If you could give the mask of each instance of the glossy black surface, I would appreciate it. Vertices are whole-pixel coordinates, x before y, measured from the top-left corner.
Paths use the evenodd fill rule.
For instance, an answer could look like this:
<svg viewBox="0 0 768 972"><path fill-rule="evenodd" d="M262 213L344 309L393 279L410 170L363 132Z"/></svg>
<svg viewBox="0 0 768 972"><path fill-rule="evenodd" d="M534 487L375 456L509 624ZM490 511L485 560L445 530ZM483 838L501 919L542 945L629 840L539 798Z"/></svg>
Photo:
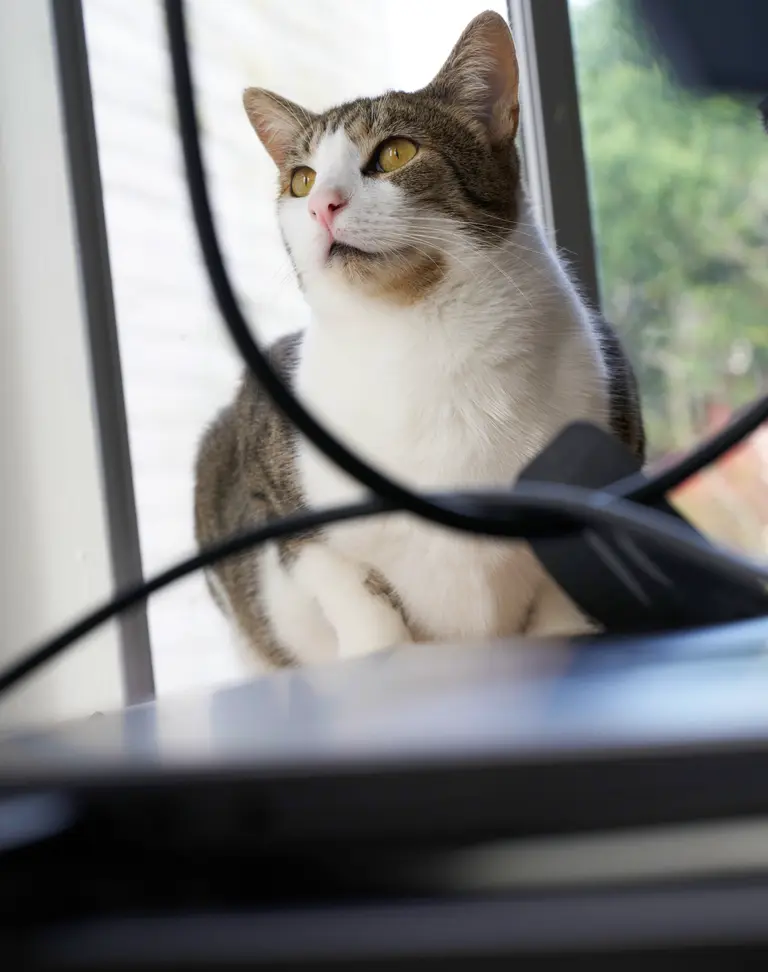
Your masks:
<svg viewBox="0 0 768 972"><path fill-rule="evenodd" d="M412 646L349 663L282 673L237 686L94 717L47 732L9 740L0 746L0 783L40 777L107 771L249 767L254 771L293 767L367 766L372 768L414 763L547 759L696 747L763 746L768 742L768 620L660 638L571 644L521 642L468 646Z"/></svg>
<svg viewBox="0 0 768 972"><path fill-rule="evenodd" d="M407 648L354 663L260 679L247 685L139 708L7 742L0 749L0 831L6 851L0 871L0 927L23 968L280 968L410 967L409 961L474 970L513 957L527 969L545 958L622 969L633 948L654 961L655 949L683 961L701 949L722 951L723 968L765 939L765 855L760 856L768 812L768 622L642 642ZM643 868L616 866L606 879L590 864L595 853L612 853ZM679 850L676 863L663 847Z"/></svg>

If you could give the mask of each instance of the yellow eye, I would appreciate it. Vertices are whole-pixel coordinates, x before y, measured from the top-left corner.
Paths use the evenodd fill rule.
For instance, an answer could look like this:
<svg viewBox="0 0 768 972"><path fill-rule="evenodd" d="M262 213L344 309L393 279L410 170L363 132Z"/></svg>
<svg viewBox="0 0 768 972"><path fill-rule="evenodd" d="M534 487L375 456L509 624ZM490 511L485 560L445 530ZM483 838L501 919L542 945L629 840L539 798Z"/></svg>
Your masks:
<svg viewBox="0 0 768 972"><path fill-rule="evenodd" d="M304 197L308 195L314 185L316 174L314 170L306 166L302 166L294 170L291 179L290 187L292 195L296 197Z"/></svg>
<svg viewBox="0 0 768 972"><path fill-rule="evenodd" d="M418 148L416 144L408 139L400 137L396 137L388 140L378 149L376 157L376 171L388 173L400 168L412 160L418 152Z"/></svg>

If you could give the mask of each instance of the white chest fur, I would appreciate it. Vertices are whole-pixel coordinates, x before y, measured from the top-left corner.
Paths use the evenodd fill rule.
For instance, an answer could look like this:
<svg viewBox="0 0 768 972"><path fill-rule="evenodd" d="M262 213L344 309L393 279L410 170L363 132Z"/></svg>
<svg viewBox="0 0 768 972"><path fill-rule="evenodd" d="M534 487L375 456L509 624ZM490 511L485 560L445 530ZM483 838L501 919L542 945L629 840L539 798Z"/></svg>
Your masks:
<svg viewBox="0 0 768 972"><path fill-rule="evenodd" d="M413 308L396 308L329 291L314 294L315 323L306 336L297 385L305 401L346 443L381 470L409 486L426 490L511 485L524 465L568 422L578 417L605 423L607 411L604 371L588 318L558 265L542 243L540 251L522 265L507 253L506 272L480 278L468 265L466 276L452 277L432 297ZM445 639L509 634L521 630L543 575L527 547L463 536L398 515L335 528L329 541L357 560L379 569L397 590L415 624L427 637ZM359 487L343 476L310 446L301 445L299 461L306 498L313 508L362 495ZM545 286L532 286L531 273L545 275ZM527 273L524 289L514 281ZM541 294L531 303L523 294Z"/></svg>

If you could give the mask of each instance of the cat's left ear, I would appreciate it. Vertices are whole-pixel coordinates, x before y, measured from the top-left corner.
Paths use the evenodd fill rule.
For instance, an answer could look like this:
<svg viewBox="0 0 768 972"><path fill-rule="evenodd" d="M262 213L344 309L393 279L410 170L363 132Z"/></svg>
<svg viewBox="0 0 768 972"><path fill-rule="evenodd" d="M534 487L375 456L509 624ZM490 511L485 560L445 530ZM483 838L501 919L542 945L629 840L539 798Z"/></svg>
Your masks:
<svg viewBox="0 0 768 972"><path fill-rule="evenodd" d="M519 119L519 102L518 98L519 72L515 48L510 29L502 16L493 11L486 11L475 18L464 31L447 60L435 78L423 91L460 109L487 130L493 144L515 137Z"/></svg>
<svg viewBox="0 0 768 972"><path fill-rule="evenodd" d="M312 123L316 116L296 103L265 89L249 88L243 92L243 103L249 119L260 140L278 167L282 166L291 147L297 142L305 128Z"/></svg>

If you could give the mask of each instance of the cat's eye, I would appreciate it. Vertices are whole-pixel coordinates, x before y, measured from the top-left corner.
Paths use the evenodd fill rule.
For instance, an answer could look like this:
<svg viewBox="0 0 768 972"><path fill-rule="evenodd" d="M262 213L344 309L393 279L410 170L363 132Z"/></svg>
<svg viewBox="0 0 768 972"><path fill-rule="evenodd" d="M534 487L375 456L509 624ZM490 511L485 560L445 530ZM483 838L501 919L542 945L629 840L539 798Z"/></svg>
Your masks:
<svg viewBox="0 0 768 972"><path fill-rule="evenodd" d="M409 139L401 137L397 137L386 140L378 149L375 158L375 171L387 173L394 171L404 166L414 158L418 151L417 145Z"/></svg>
<svg viewBox="0 0 768 972"><path fill-rule="evenodd" d="M296 197L304 197L308 195L314 185L316 174L314 170L307 166L303 166L294 170L291 179L290 187L292 195Z"/></svg>

